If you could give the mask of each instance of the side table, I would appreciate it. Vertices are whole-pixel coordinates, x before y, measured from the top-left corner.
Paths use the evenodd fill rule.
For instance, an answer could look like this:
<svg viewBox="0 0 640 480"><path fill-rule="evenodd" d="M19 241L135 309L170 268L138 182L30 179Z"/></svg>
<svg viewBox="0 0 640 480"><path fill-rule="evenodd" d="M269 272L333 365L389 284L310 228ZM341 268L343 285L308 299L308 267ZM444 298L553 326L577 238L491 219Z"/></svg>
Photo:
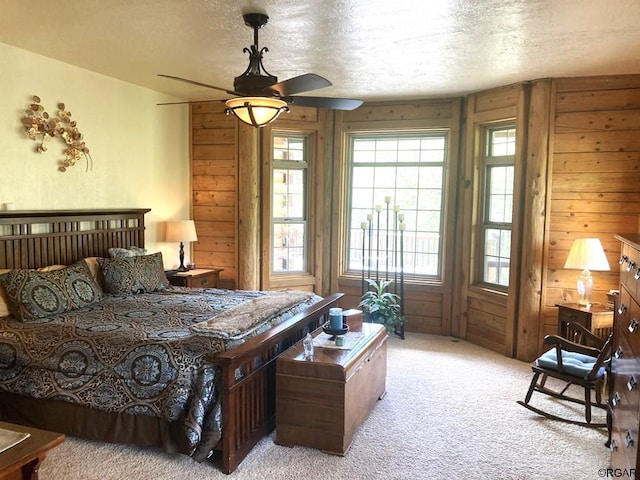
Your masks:
<svg viewBox="0 0 640 480"><path fill-rule="evenodd" d="M48 451L63 442L65 438L63 434L37 429L15 424L4 422L0 422L0 428L17 432L25 432L30 434L29 437L12 447L0 453L0 480L38 480L38 470Z"/></svg>
<svg viewBox="0 0 640 480"><path fill-rule="evenodd" d="M167 276L168 280L171 285L192 288L218 288L219 275L224 269L216 268L209 269L196 269L183 272L175 272Z"/></svg>
<svg viewBox="0 0 640 480"><path fill-rule="evenodd" d="M559 335L564 337L566 334L566 327L568 323L575 322L583 326L588 329L600 338L606 339L612 331L613 325L613 310L607 308L603 305L580 306L574 303L566 303L564 304L555 304L558 308L558 331Z"/></svg>

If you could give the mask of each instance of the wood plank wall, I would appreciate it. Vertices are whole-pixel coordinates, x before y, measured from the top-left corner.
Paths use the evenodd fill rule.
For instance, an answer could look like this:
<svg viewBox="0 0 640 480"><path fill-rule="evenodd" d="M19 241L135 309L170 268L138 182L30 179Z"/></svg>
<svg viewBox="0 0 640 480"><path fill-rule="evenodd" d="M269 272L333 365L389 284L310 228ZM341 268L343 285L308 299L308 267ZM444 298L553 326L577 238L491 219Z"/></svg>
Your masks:
<svg viewBox="0 0 640 480"><path fill-rule="evenodd" d="M557 330L557 302L561 301L565 290L575 296L576 272L562 269L573 239L582 236L598 236L602 241L613 270L609 273L595 272L596 290L594 299L604 301L604 292L617 287L618 277L615 271L621 248L612 235L640 232L640 75L556 79L540 82L540 98L549 98L548 104L531 102L528 124L520 130L528 137L524 213L522 267L519 284L521 288L516 327L517 352L510 352L507 326L508 306L471 295L465 303L458 305L459 292L469 273L462 270L464 247L451 244L446 245L447 258L457 258L456 263L446 264L444 284L407 286L405 296L409 331L456 335L527 361L540 351L543 335ZM193 211L200 240L193 246L197 265L224 267L221 284L232 289L238 285L238 163L240 144L237 121L223 114L223 106L214 102L192 105ZM366 105L354 112L336 112L332 154L334 162L340 162L342 134L352 129L372 129L391 126L402 128L451 128L450 166L457 169L458 144L461 134L460 99L437 100ZM344 307L356 306L360 295L360 281L339 276L339 221L333 213L343 208L338 202L344 166L336 163L332 204L331 241L323 243L329 252L331 268L325 269L322 289L330 282L330 291L345 291ZM484 111L505 112L514 105L500 97L508 87L476 94ZM451 172L449 186L454 192L458 187L456 174ZM549 122L534 119L550 109ZM463 317L467 305L473 311L468 320ZM461 238L467 233L455 228L455 235ZM454 197L447 204L454 210L457 204ZM534 98L537 82L531 82ZM545 158L549 164L549 172L545 168ZM537 166L531 169L532 158Z"/></svg>
<svg viewBox="0 0 640 480"><path fill-rule="evenodd" d="M193 247L195 264L200 267L214 266L225 269L220 276L220 285L226 288L236 288L238 272L237 247L238 195L238 121L233 117L225 115L223 104L216 102L192 104L191 108L192 150L192 178L193 216L198 234L198 240Z"/></svg>
<svg viewBox="0 0 640 480"><path fill-rule="evenodd" d="M595 290L591 300L606 302L605 292L618 286L617 262L620 256L620 242L614 239L614 234L635 233L639 232L640 193L640 75L555 79L554 105L555 113L552 128L552 171L548 230L544 308L542 328L544 334L557 332L557 309L554 305L570 295L572 299L577 298L576 281L579 272L563 269L573 239L583 237L597 237L601 240L611 267L611 272L594 272Z"/></svg>
<svg viewBox="0 0 640 480"><path fill-rule="evenodd" d="M334 203L339 207L333 211L345 212L343 189L345 188L346 167L342 150L346 133L352 131L373 131L381 129L443 129L449 131L449 143L447 175L447 197L445 201L445 239L454 232L456 186L460 133L461 99L439 99L439 100L396 103L367 104L353 111L336 113L335 130L335 152L334 156L337 167L334 172ZM451 320L453 273L453 263L454 253L452 245L446 244L444 248L443 278L441 283L410 284L405 282L404 297L405 297L406 331L450 335L452 330ZM352 308L358 304L361 294L361 279L342 275L341 255L335 253L331 256L332 272L338 273L333 278L332 290L346 293L341 302L344 307ZM332 237L332 252L341 252L344 247L341 243L342 234L338 233ZM332 226L333 232L342 232L344 216L334 214Z"/></svg>

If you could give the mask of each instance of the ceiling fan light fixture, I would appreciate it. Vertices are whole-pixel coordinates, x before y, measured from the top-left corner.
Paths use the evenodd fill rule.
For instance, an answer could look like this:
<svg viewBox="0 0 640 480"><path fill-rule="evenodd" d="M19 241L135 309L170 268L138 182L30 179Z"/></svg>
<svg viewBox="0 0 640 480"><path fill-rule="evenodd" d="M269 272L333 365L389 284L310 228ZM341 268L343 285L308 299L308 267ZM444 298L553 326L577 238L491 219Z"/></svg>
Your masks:
<svg viewBox="0 0 640 480"><path fill-rule="evenodd" d="M246 25L254 29L254 40L252 45L243 49L243 53L249 53L249 65L242 74L234 78L233 90L179 77L173 75L157 74L163 77L199 86L222 91L235 97L226 101L226 115L233 114L241 121L253 127L263 127L274 121L283 112L289 112L287 105L296 104L300 106L341 110L353 110L362 104L362 100L303 96L293 96L296 94L332 86L330 81L316 74L308 73L300 75L278 82L277 76L269 74L262 64L263 54L269 51L266 47L260 48L258 41L258 30L267 24L269 17L263 13L248 13L243 16ZM198 101L186 101L170 103L198 103Z"/></svg>
<svg viewBox="0 0 640 480"><path fill-rule="evenodd" d="M241 121L253 127L263 127L276 120L282 112L288 112L289 110L285 101L276 98L262 97L241 97L227 100L225 103L227 107L224 113L234 115Z"/></svg>

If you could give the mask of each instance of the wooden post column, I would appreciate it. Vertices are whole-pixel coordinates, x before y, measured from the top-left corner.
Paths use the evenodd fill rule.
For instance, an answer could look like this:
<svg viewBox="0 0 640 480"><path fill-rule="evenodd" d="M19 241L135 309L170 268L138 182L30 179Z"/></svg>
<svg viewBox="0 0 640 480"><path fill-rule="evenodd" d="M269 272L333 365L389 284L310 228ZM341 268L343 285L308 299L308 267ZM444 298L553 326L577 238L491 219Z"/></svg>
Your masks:
<svg viewBox="0 0 640 480"><path fill-rule="evenodd" d="M238 226L238 288L249 290L260 289L260 199L259 195L260 187L259 156L260 149L259 138L259 129L244 124L238 121Z"/></svg>

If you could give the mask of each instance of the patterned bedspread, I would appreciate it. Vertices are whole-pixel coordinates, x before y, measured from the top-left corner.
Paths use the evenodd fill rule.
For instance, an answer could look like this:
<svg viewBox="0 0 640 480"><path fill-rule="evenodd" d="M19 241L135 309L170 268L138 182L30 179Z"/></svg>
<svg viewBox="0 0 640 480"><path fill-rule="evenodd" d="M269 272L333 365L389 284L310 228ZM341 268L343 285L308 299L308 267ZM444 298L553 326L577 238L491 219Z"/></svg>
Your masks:
<svg viewBox="0 0 640 480"><path fill-rule="evenodd" d="M0 390L30 397L62 400L104 411L149 415L172 421L179 420L185 422L185 433L194 451L206 452L217 443L220 429L216 391L216 355L261 332L320 300L318 296L304 292L284 292L233 291L217 289L191 289L173 287L152 294L110 295L99 303L54 317L41 319L34 323L23 323L11 317L0 317ZM267 317L255 313L265 312Z"/></svg>

